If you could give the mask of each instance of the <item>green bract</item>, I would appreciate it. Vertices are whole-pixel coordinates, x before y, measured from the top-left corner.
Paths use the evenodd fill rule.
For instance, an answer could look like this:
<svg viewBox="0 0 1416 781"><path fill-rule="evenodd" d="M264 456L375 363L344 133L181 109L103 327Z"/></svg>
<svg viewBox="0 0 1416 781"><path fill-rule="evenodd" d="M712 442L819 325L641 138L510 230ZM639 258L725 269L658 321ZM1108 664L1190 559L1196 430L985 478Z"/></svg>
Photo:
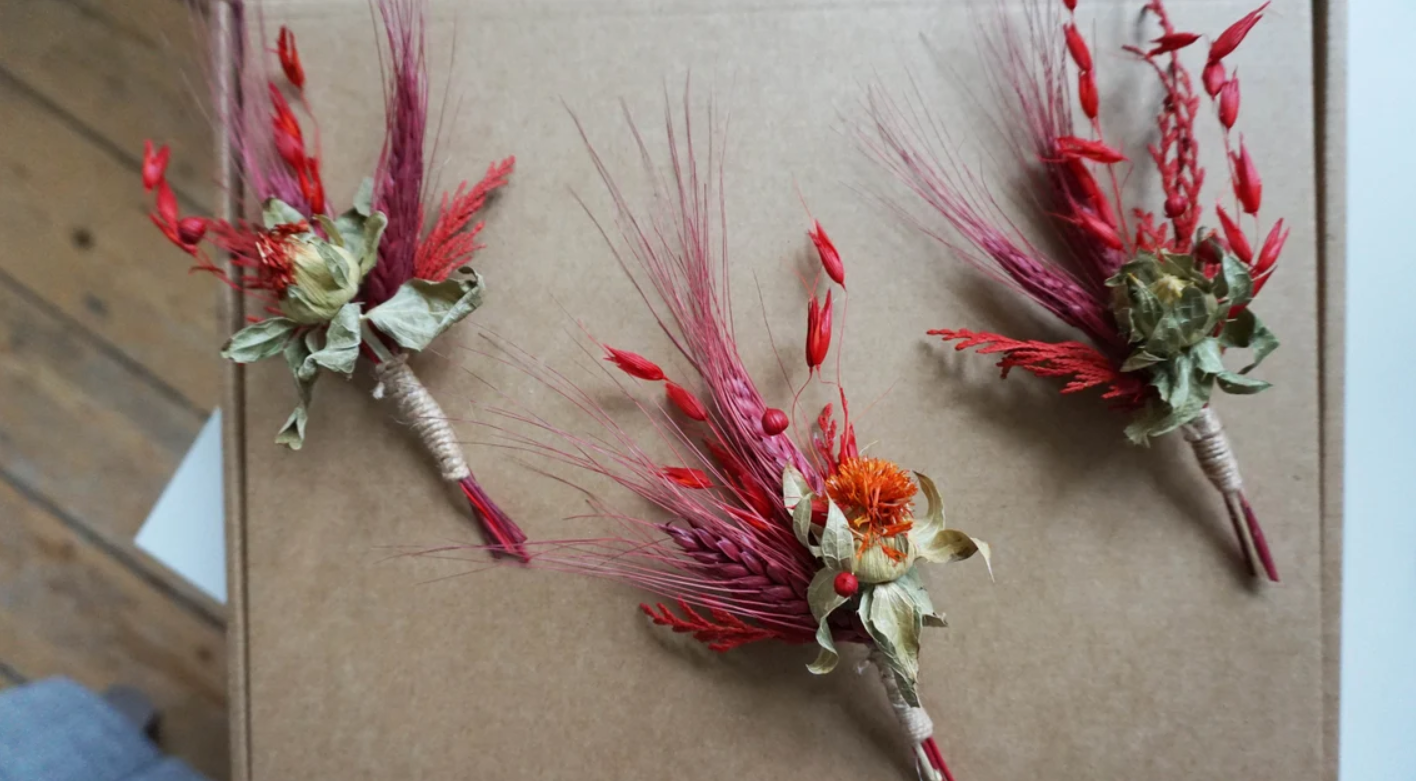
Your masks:
<svg viewBox="0 0 1416 781"><path fill-rule="evenodd" d="M802 473L789 465L783 474L783 497L786 508L793 514L793 527L798 540L823 562L808 588L808 602L818 625L816 639L821 650L807 669L822 675L833 670L839 659L829 621L832 612L855 599L857 615L891 670L905 700L918 707L917 684L920 636L923 626L945 627L944 617L936 611L920 577L918 561L945 562L969 558L979 552L987 563L990 553L988 545L956 530L945 528L942 500L932 480L920 473L914 475L929 504L924 518L915 518L910 532L887 539L887 543L905 555L899 562L879 551L880 543L856 555L856 540L846 517L834 502L826 498L826 519L819 531L812 525L813 490ZM861 589L852 597L838 595L833 583L840 572L856 574Z"/></svg>
<svg viewBox="0 0 1416 781"><path fill-rule="evenodd" d="M243 364L283 354L296 384L299 402L275 440L295 450L303 444L313 386L321 369L349 376L354 370L366 330L372 326L405 349L418 351L480 306L484 287L481 277L471 270L442 282L409 278L388 300L366 313L355 300L365 276L378 262L378 246L388 219L371 208L372 183L366 179L354 199L354 207L332 220L322 215L314 217L326 236L307 230L288 237L294 282L283 292L279 304L283 316L269 318L235 333L222 350L223 357ZM304 225L306 219L295 209L275 198L263 205L263 221L267 230L284 225Z"/></svg>
<svg viewBox="0 0 1416 781"><path fill-rule="evenodd" d="M1269 387L1268 383L1245 376L1279 345L1277 339L1248 308L1254 288L1246 266L1233 256L1225 253L1219 274L1207 278L1190 255L1143 253L1123 266L1106 284L1113 290L1117 325L1134 349L1120 369L1127 372L1144 372L1155 393L1126 431L1131 440L1143 444L1151 437L1171 432L1195 419L1209 402L1214 386L1228 393L1253 394ZM1226 370L1221 358L1226 348L1248 348L1254 351L1252 363L1237 373Z"/></svg>

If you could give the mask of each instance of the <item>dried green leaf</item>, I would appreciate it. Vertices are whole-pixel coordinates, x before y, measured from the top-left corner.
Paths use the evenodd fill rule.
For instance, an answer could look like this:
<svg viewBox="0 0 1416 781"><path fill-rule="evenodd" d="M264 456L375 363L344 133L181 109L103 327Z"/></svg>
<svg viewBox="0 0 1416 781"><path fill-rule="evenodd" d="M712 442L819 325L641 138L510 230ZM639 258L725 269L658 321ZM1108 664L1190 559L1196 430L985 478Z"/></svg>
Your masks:
<svg viewBox="0 0 1416 781"><path fill-rule="evenodd" d="M821 558L830 568L837 571L854 572L856 567L855 542L846 517L836 504L828 500L827 515L821 538Z"/></svg>
<svg viewBox="0 0 1416 781"><path fill-rule="evenodd" d="M293 224L298 224L306 222L305 217L297 210L277 198L271 197L262 203L262 217L264 228L271 229L282 225Z"/></svg>
<svg viewBox="0 0 1416 781"><path fill-rule="evenodd" d="M920 612L925 626L942 628L947 626L944 616L936 612L935 608L925 586L917 565L895 581L909 595Z"/></svg>
<svg viewBox="0 0 1416 781"><path fill-rule="evenodd" d="M1225 371L1220 344L1215 338L1207 338L1193 346L1190 352L1193 358L1195 367L1201 372L1212 375L1221 373Z"/></svg>
<svg viewBox="0 0 1416 781"><path fill-rule="evenodd" d="M358 283L353 274L358 271L357 266L351 266L348 261L349 255L347 251L336 245L322 241L313 244L335 286L341 289L347 288Z"/></svg>
<svg viewBox="0 0 1416 781"><path fill-rule="evenodd" d="M373 213L373 179L365 176L361 181L351 202L355 212L364 217L370 217Z"/></svg>
<svg viewBox="0 0 1416 781"><path fill-rule="evenodd" d="M294 378L297 390L298 400L297 405L275 438L275 442L294 450L302 449L308 422L308 410L312 400L313 386L319 374L311 372L307 379L302 379L298 372L294 372ZM297 348L286 353L287 361L293 363L292 351L295 355L308 351ZM292 340L291 344L297 344L300 340Z"/></svg>
<svg viewBox="0 0 1416 781"><path fill-rule="evenodd" d="M1194 365L1189 355L1181 354L1172 359L1166 366L1170 381L1170 386L1167 394L1162 394L1161 398L1169 404L1173 410L1189 405L1192 392Z"/></svg>
<svg viewBox="0 0 1416 781"><path fill-rule="evenodd" d="M405 348L416 351L425 349L432 340L480 306L484 287L480 275L471 280L450 280L442 282L414 279L405 282L392 297L369 312L365 318Z"/></svg>
<svg viewBox="0 0 1416 781"><path fill-rule="evenodd" d="M1216 300L1196 286L1185 287L1181 293L1180 298L1174 305L1178 326L1184 344L1190 345L1207 335L1208 329L1213 322L1213 318L1219 307Z"/></svg>
<svg viewBox="0 0 1416 781"><path fill-rule="evenodd" d="M818 622L816 639L821 649L816 660L808 665L808 669L815 674L824 674L830 672L836 665L838 657L829 626L829 617L832 612L846 602L846 598L836 593L834 583L837 572L826 567L816 572L808 589L808 601L814 617Z"/></svg>
<svg viewBox="0 0 1416 781"><path fill-rule="evenodd" d="M808 602L814 617L818 622L823 621L837 608L848 600L836 593L834 585L835 577L840 571L825 567L816 572L808 588Z"/></svg>
<svg viewBox="0 0 1416 781"><path fill-rule="evenodd" d="M1159 299L1149 288L1138 279L1134 279L1127 287L1131 303L1131 319L1135 332L1132 336L1133 341L1145 339L1147 335L1154 332L1165 313L1165 310Z"/></svg>
<svg viewBox="0 0 1416 781"><path fill-rule="evenodd" d="M812 494L812 489L804 475L792 465L788 464L784 469L782 482L783 486L782 491L784 505L788 511L794 511L800 502Z"/></svg>
<svg viewBox="0 0 1416 781"><path fill-rule="evenodd" d="M1201 412L1208 402L1208 398L1197 394L1189 397L1185 405L1171 409L1169 413L1161 418L1150 427L1149 436L1155 437L1169 433L1193 421Z"/></svg>
<svg viewBox="0 0 1416 781"><path fill-rule="evenodd" d="M299 404L292 412L274 439L275 443L285 446L292 450L300 450L303 445L308 419L308 412L305 404Z"/></svg>
<svg viewBox="0 0 1416 781"><path fill-rule="evenodd" d="M353 208L341 214L334 222L335 229L340 237L340 243L356 261L361 276L368 273L377 263L378 256L377 249L383 233L387 225L387 217L380 211L365 216Z"/></svg>
<svg viewBox="0 0 1416 781"><path fill-rule="evenodd" d="M915 517L914 522L914 530L928 534L945 528L945 522L944 507L941 495L932 479L920 472L914 472L916 480L927 501L927 508L924 518Z"/></svg>
<svg viewBox="0 0 1416 781"><path fill-rule="evenodd" d="M980 551L980 542L956 529L944 529L927 537L914 537L916 549L922 557L931 562L942 563L967 559Z"/></svg>
<svg viewBox="0 0 1416 781"><path fill-rule="evenodd" d="M812 526L812 519L811 494L808 493L797 505L793 511L793 530L799 542L806 547L815 555L820 555L820 548L812 543L810 537Z"/></svg>
<svg viewBox="0 0 1416 781"><path fill-rule="evenodd" d="M376 265L378 258L378 247L388 222L386 215L381 212L375 212L365 218L362 245L355 256L358 261L361 275L366 274Z"/></svg>
<svg viewBox="0 0 1416 781"><path fill-rule="evenodd" d="M836 667L839 657L828 623L822 620L816 634L816 640L819 646L819 650L817 658L807 665L809 671L814 674L821 675L829 673Z"/></svg>
<svg viewBox="0 0 1416 781"><path fill-rule="evenodd" d="M1130 355L1120 368L1121 372L1131 372L1150 367L1158 363L1162 362L1163 359L1143 350L1138 350Z"/></svg>
<svg viewBox="0 0 1416 781"><path fill-rule="evenodd" d="M895 582L879 584L873 587L867 613L862 618L868 632L887 661L900 686L900 692L905 701L915 707L920 706L917 692L918 658L923 621L923 615L906 589Z"/></svg>
<svg viewBox="0 0 1416 781"><path fill-rule="evenodd" d="M294 321L283 317L273 317L245 327L232 336L221 350L222 357L240 364L245 364L273 356L281 352L298 327Z"/></svg>
<svg viewBox="0 0 1416 781"><path fill-rule="evenodd" d="M314 340L317 332L312 328L303 339L293 338L287 341L283 353L292 375L297 382L311 380L315 375L319 367L309 358L318 348Z"/></svg>
<svg viewBox="0 0 1416 781"><path fill-rule="evenodd" d="M1133 444L1148 447L1151 430L1157 422L1170 413L1162 404L1150 403L1141 409L1127 426L1124 433Z"/></svg>
<svg viewBox="0 0 1416 781"><path fill-rule="evenodd" d="M1270 354L1280 346L1279 341L1274 333L1265 326L1257 317L1253 316L1253 325L1248 344L1254 353L1252 362L1241 370L1240 374L1246 374L1257 366Z"/></svg>
<svg viewBox="0 0 1416 781"><path fill-rule="evenodd" d="M1271 383L1238 373L1224 372L1217 376L1217 383L1222 390L1230 394L1243 395L1250 395L1258 393L1271 387Z"/></svg>
<svg viewBox="0 0 1416 781"><path fill-rule="evenodd" d="M347 248L343 236L336 223L327 216L323 214L315 214L312 219L319 225L326 235L328 241L336 246Z"/></svg>
<svg viewBox="0 0 1416 781"><path fill-rule="evenodd" d="M352 374L358 357L361 340L360 323L361 303L351 302L340 309L325 331L325 344L323 348L311 354L310 359L316 364L332 371L347 375Z"/></svg>
<svg viewBox="0 0 1416 781"><path fill-rule="evenodd" d="M1221 274L1224 289L1222 295L1228 307L1232 308L1247 305L1252 299L1252 281L1247 266L1240 261L1233 255L1226 253L1222 261Z"/></svg>
<svg viewBox="0 0 1416 781"><path fill-rule="evenodd" d="M1258 327L1258 321L1251 309L1244 309L1234 314L1226 323L1220 334L1221 346L1235 348L1249 348Z"/></svg>

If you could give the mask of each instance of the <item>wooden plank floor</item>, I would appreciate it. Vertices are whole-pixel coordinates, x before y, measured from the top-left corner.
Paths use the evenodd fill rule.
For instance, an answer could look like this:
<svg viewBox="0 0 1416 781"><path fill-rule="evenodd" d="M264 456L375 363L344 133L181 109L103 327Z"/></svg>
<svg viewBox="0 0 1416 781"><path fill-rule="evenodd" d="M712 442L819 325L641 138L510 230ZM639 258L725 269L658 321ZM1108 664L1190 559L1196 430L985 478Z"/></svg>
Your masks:
<svg viewBox="0 0 1416 781"><path fill-rule="evenodd" d="M149 203L138 182L142 140L149 136L174 146L170 177L186 210L208 212L213 199L197 30L183 0L0 0L0 189L0 604L0 688L52 675L66 675L99 692L110 684L132 684L148 694L164 714L162 745L215 780L228 778L224 612L135 548L131 540L218 398L216 292L208 281L185 274L185 256L167 244L146 220Z"/></svg>

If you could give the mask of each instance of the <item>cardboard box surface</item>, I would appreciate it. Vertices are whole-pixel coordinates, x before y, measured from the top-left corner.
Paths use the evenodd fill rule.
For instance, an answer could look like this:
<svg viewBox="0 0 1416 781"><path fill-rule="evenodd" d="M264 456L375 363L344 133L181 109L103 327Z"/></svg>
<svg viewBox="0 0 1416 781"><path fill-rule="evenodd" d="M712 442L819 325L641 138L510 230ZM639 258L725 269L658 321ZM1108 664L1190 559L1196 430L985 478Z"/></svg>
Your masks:
<svg viewBox="0 0 1416 781"><path fill-rule="evenodd" d="M1092 395L1058 396L1052 384L1019 374L1001 383L990 358L957 353L924 337L927 328L964 326L1053 341L1075 337L1042 313L1000 294L862 192L899 194L844 133L873 81L904 92L910 75L987 175L1004 188L1013 162L990 145L988 94L958 89L983 83L975 48L980 10L961 4L849 2L483 2L434 4L429 37L433 107L448 106L436 152L446 190L510 153L519 159L511 187L491 207L476 264L491 286L486 305L414 366L458 424L473 471L533 538L575 536L596 524L561 519L584 512L583 497L484 444L501 394L576 425L545 389L486 355L491 330L615 401L577 332L576 319L597 337L684 371L575 197L603 220L612 213L567 104L633 200L646 192L618 101L622 99L662 161L665 102L677 111L690 73L695 132L707 138L709 102L730 118L724 169L739 348L765 395L785 406L805 375L798 360L806 304L796 274L811 263L798 187L848 264L851 308L835 339L864 443L942 483L950 523L994 544L996 583L975 563L928 568L926 578L951 627L926 635L920 686L942 748L959 779L1335 778L1336 486L1329 458L1337 419L1330 369L1339 241L1319 241L1313 10L1300 2L1274 6L1232 60L1243 75L1242 131L1265 179L1264 218L1284 217L1292 229L1280 272L1266 289L1259 310L1284 342L1260 372L1276 386L1260 396L1218 399L1285 581L1261 586L1241 574L1221 504L1176 436L1143 451L1124 444L1121 420ZM371 380L320 381L305 450L288 454L270 442L295 399L285 368L274 361L231 376L232 596L239 779L760 779L912 778L913 769L877 681L853 673L854 652L828 677L809 675L810 648L760 646L720 655L647 623L635 608L643 595L612 583L399 554L477 537L411 436L369 393ZM341 203L375 162L384 124L375 31L362 1L270 5L267 19L296 31L322 136L327 189ZM1152 75L1118 48L1154 36L1133 3L1085 4L1111 129L1139 152L1159 95ZM1250 9L1248 2L1171 3L1180 27L1215 33ZM1217 137L1205 136L1212 199L1226 179ZM1152 175L1137 173L1127 188L1154 202ZM769 332L788 359L790 383L778 371ZM807 409L829 399L809 390Z"/></svg>

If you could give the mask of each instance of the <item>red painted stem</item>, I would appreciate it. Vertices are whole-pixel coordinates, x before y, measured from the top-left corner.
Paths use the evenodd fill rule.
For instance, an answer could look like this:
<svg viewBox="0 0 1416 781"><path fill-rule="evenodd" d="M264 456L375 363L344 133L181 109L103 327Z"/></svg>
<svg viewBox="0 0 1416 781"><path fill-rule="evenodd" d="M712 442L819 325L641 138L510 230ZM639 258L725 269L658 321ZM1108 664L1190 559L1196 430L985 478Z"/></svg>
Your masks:
<svg viewBox="0 0 1416 781"><path fill-rule="evenodd" d="M527 538L524 533L490 498L470 475L459 481L459 485L486 533L491 537L495 544L490 548L495 555L513 555L525 562L529 562L529 556L523 544Z"/></svg>
<svg viewBox="0 0 1416 781"><path fill-rule="evenodd" d="M1259 572L1247 541L1243 521L1235 512L1231 503L1226 500L1225 505L1228 516L1245 564L1251 577L1258 577Z"/></svg>
<svg viewBox="0 0 1416 781"><path fill-rule="evenodd" d="M928 758L932 766L944 776L945 781L955 781L933 737L931 737L925 740L922 745Z"/></svg>
<svg viewBox="0 0 1416 781"><path fill-rule="evenodd" d="M1240 499L1244 517L1256 552L1268 578L1275 583L1281 581L1263 532L1255 515L1246 497L1241 492Z"/></svg>

